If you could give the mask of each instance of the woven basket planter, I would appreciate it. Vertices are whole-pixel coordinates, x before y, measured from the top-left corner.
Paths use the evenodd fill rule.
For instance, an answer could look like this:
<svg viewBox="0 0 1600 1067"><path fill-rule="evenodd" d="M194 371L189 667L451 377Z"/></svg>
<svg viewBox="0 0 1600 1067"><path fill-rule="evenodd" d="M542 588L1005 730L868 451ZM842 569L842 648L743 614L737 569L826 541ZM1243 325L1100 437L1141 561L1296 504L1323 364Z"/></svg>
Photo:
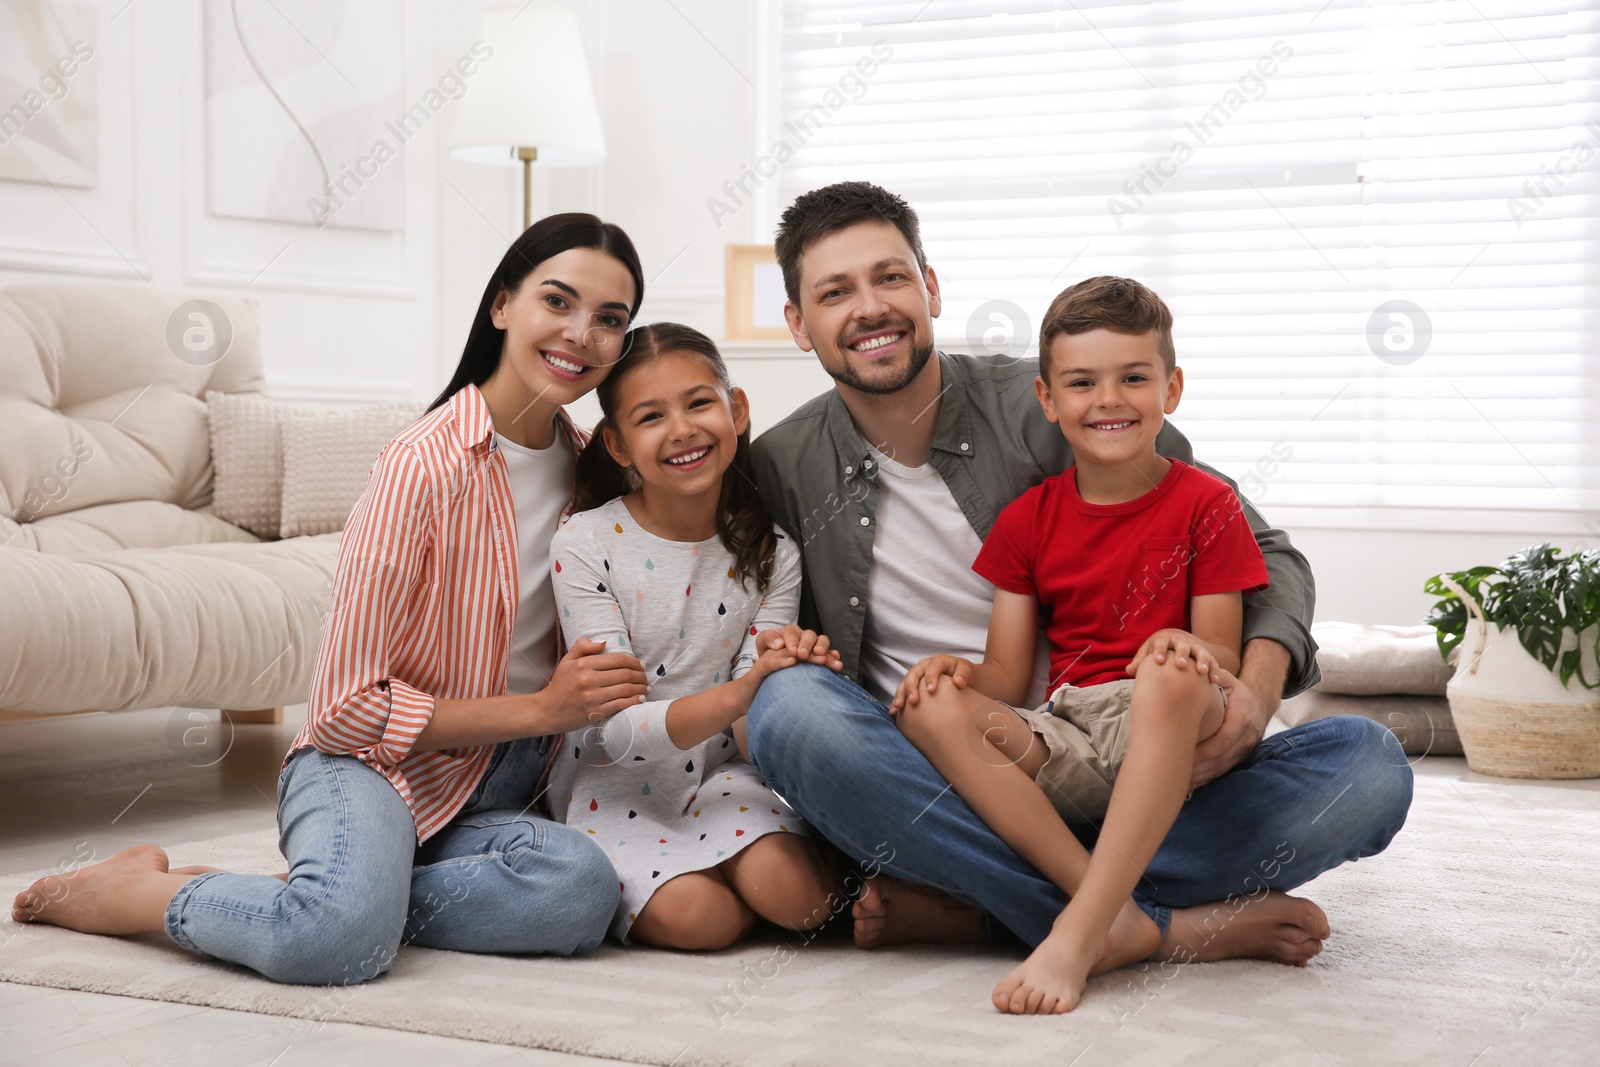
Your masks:
<svg viewBox="0 0 1600 1067"><path fill-rule="evenodd" d="M1514 627L1503 628L1487 623L1476 601L1453 582L1446 582L1467 606L1470 617L1454 675L1447 688L1450 709L1470 768L1477 772L1497 776L1546 779L1600 777L1600 693L1575 683L1563 687L1557 676L1521 647ZM1592 650L1586 654L1584 670L1588 678L1597 677ZM1585 647L1594 648L1592 632ZM1569 633L1566 640L1575 643L1578 637Z"/></svg>

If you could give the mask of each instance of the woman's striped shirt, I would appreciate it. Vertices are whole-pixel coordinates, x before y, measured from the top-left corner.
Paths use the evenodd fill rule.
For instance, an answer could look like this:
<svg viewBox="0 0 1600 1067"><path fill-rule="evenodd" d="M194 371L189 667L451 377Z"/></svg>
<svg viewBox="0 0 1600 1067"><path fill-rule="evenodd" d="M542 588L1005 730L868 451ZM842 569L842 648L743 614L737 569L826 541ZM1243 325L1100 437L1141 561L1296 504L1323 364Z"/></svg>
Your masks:
<svg viewBox="0 0 1600 1067"><path fill-rule="evenodd" d="M290 754L309 746L330 754L353 755L388 777L414 815L419 843L446 825L465 804L486 771L492 744L414 753L413 745L433 714L436 699L486 698L503 694L519 590L515 510L505 461L496 448L490 410L477 386L468 385L399 435L383 450L372 468L368 485L345 526L329 615L324 628L308 702L308 719L290 747ZM556 421L577 455L583 438L563 412Z"/></svg>

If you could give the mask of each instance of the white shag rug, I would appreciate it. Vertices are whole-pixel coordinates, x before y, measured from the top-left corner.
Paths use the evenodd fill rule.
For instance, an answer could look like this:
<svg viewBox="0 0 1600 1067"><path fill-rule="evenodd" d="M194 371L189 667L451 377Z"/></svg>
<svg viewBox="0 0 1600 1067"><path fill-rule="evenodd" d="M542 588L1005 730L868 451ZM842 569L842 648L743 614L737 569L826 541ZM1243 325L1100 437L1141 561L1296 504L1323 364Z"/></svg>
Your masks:
<svg viewBox="0 0 1600 1067"><path fill-rule="evenodd" d="M117 940L13 923L0 926L0 980L312 1019L326 1019L665 1065L784 1067L851 1065L1040 1064L1447 1064L1462 1067L1596 1063L1600 1017L1600 791L1543 783L1463 781L1420 775L1410 821L1386 854L1330 872L1301 891L1326 907L1335 936L1306 970L1253 962L1130 968L1092 981L1078 1011L1051 1018L1009 1018L989 1008L989 991L1015 958L1001 950L919 947L864 953L839 940L772 939L722 953L695 955L611 946L578 960L488 957L403 948L390 975L360 987L317 989L276 985L237 967L195 959L158 936ZM273 835L261 831L173 848L174 864L203 862L263 874L281 868ZM6 900L36 876L0 878Z"/></svg>

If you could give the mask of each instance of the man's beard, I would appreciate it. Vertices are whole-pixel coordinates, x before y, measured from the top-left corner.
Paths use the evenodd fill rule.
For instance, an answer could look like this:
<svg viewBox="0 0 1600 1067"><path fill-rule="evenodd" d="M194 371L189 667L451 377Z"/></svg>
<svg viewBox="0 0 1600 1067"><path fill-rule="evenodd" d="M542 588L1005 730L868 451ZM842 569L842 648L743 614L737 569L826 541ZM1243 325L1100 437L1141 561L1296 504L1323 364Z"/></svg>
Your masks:
<svg viewBox="0 0 1600 1067"><path fill-rule="evenodd" d="M844 348L840 347L841 357L838 370L825 365L824 369L837 381L863 393L874 395L889 395L905 389L923 370L935 351L932 343L922 347L913 346L903 372L888 380L868 381L851 362Z"/></svg>

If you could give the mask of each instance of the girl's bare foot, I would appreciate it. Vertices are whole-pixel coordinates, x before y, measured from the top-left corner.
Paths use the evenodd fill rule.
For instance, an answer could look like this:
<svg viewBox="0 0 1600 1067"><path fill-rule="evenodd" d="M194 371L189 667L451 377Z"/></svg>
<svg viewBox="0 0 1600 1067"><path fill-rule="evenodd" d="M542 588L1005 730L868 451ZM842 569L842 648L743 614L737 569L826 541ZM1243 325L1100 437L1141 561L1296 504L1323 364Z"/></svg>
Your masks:
<svg viewBox="0 0 1600 1067"><path fill-rule="evenodd" d="M1236 898L1245 902L1237 912L1228 901L1173 911L1170 926L1158 949L1158 958L1180 962L1203 962L1239 958L1254 958L1303 966L1318 953L1331 933L1325 913L1313 902L1274 890L1259 898Z"/></svg>
<svg viewBox="0 0 1600 1067"><path fill-rule="evenodd" d="M859 948L868 949L914 943L980 943L986 940L981 911L933 889L880 874L867 880L859 899L852 907L855 942Z"/></svg>
<svg viewBox="0 0 1600 1067"><path fill-rule="evenodd" d="M1088 976L1102 973L1149 958L1162 939L1156 923L1130 899L1116 916L1098 955L1087 948L1070 928L1058 924L1026 960L1011 971L996 987L991 998L998 1011L1019 1014L1057 1014L1071 1011L1079 1002Z"/></svg>
<svg viewBox="0 0 1600 1067"><path fill-rule="evenodd" d="M12 910L12 921L46 923L82 932L115 935L162 931L165 911L174 894L193 876L169 871L167 853L153 845L138 845L120 852L108 860L68 873L47 875L16 896Z"/></svg>

